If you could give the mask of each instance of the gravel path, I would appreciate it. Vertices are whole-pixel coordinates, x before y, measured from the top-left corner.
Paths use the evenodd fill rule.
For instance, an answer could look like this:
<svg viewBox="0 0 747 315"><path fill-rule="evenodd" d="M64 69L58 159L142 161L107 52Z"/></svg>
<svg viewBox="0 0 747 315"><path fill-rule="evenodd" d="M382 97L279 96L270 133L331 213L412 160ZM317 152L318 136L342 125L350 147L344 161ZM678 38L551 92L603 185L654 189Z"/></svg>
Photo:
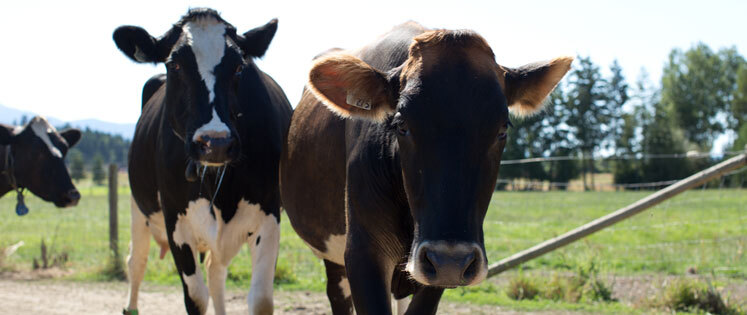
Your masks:
<svg viewBox="0 0 747 315"><path fill-rule="evenodd" d="M125 304L127 296L127 284L122 282L111 283L86 283L50 280L39 280L0 278L0 301L3 302L3 314L118 314ZM301 291L275 291L275 314L330 314L328 302L324 293ZM184 314L181 289L174 287L153 286L145 283L140 294L140 314ZM447 303L441 303L439 314L517 314L517 312L503 309L498 307ZM227 314L247 314L247 307L244 293L239 291L227 291ZM207 314L213 314L211 305ZM566 314L556 312L551 314Z"/></svg>

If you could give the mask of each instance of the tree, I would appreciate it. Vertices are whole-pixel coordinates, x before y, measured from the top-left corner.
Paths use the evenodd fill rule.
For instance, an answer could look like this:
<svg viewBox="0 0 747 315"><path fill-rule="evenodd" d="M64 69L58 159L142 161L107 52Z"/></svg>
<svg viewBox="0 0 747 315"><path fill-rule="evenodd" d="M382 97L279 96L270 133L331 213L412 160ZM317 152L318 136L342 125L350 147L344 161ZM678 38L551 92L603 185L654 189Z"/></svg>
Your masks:
<svg viewBox="0 0 747 315"><path fill-rule="evenodd" d="M747 148L747 123L743 123L741 127L737 132L737 137L731 148L732 151L739 151L744 152ZM728 177L727 178L731 183L732 186L747 187L747 171L743 171Z"/></svg>
<svg viewBox="0 0 747 315"><path fill-rule="evenodd" d="M612 148L616 147L615 141L619 138L624 131L625 124L624 123L623 108L628 101L629 97L628 92L628 85L622 72L622 68L615 59L610 67L611 76L606 80L605 95L606 108L609 112L609 119L608 123L610 132L607 137L607 148Z"/></svg>
<svg viewBox="0 0 747 315"><path fill-rule="evenodd" d="M578 144L577 150L584 159L582 173L585 190L588 190L586 175L593 167L593 153L602 146L605 140L609 138L610 130L609 122L613 113L609 107L610 102L606 102L607 95L606 82L602 77L598 66L593 63L589 57L578 57L577 65L571 72L569 77L570 85L567 101L567 107L569 114L566 122L572 129L572 134Z"/></svg>
<svg viewBox="0 0 747 315"><path fill-rule="evenodd" d="M633 156L637 156L642 153L643 129L653 123L654 106L659 103L660 97L659 91L651 82L645 69L642 69L639 77L636 81L629 99L630 108L625 112L620 115L623 122L615 141L615 153L617 157ZM613 181L617 184L637 183L643 181L642 166L641 161L637 159L620 158L613 161L612 165Z"/></svg>
<svg viewBox="0 0 747 315"><path fill-rule="evenodd" d="M636 134L638 127L637 116L633 113L625 113L622 117L624 123L620 134L615 143L616 156L621 159L614 160L612 167L613 177L614 183L619 184L641 182L642 176L640 166L637 160L622 158L628 156L635 156L637 152L636 147L636 143L637 139Z"/></svg>
<svg viewBox="0 0 747 315"><path fill-rule="evenodd" d="M732 112L732 117L734 118L736 125L735 130L740 130L747 122L747 63L741 65L737 75L737 86L731 108Z"/></svg>
<svg viewBox="0 0 747 315"><path fill-rule="evenodd" d="M654 111L651 120L644 122L642 129L643 136L641 148L643 152L650 154L661 154L686 153L686 142L682 130L678 128L667 110L659 103L653 105ZM691 161L687 159L677 158L666 159L659 158L655 159L644 159L642 162L642 179L648 182L665 181L679 179L683 178L691 174L693 167Z"/></svg>
<svg viewBox="0 0 747 315"><path fill-rule="evenodd" d="M72 180L78 181L85 178L85 164L81 152L74 149L69 151L68 157L70 160L70 169L71 169L70 173Z"/></svg>
<svg viewBox="0 0 747 315"><path fill-rule="evenodd" d="M92 172L92 176L93 182L97 185L102 185L106 179L106 174L104 170L104 165L103 159L100 153L97 153L93 160Z"/></svg>
<svg viewBox="0 0 747 315"><path fill-rule="evenodd" d="M662 106L672 114L672 121L674 125L682 129L685 139L695 144L703 151L709 151L716 137L730 127L734 128L737 124L737 119L731 117L731 107L737 85L737 70L746 61L737 53L736 48L723 49L716 53L703 43L698 43L686 52L676 49L672 50L663 70L662 81Z"/></svg>
<svg viewBox="0 0 747 315"><path fill-rule="evenodd" d="M551 94L548 102L545 107L547 112L540 135L543 140L541 144L547 151L547 155L552 156L572 156L577 154L578 143L573 136L573 134L568 122L573 119L568 105L567 85L562 81ZM572 179L578 177L581 172L579 163L574 160L561 160L547 163L546 167L549 181L556 183L567 183ZM566 189L566 186L559 186L555 188Z"/></svg>

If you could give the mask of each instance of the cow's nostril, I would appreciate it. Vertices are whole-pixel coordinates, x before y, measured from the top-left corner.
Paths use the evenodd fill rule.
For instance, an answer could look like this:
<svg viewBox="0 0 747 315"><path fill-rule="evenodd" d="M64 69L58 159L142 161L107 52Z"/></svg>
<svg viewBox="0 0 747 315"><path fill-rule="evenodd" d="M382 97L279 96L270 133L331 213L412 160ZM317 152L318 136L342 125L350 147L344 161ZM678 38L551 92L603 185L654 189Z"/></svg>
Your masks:
<svg viewBox="0 0 747 315"><path fill-rule="evenodd" d="M420 254L421 266L421 270L426 276L431 277L436 277L437 273L438 260L435 254L426 248L422 248Z"/></svg>
<svg viewBox="0 0 747 315"><path fill-rule="evenodd" d="M464 265L463 263L464 269L462 275L463 279L469 281L477 275L479 262L478 264L477 257L479 256L477 252L473 252L464 257Z"/></svg>
<svg viewBox="0 0 747 315"><path fill-rule="evenodd" d="M75 189L73 189L68 192L68 198L72 201L79 200L80 198L80 193Z"/></svg>

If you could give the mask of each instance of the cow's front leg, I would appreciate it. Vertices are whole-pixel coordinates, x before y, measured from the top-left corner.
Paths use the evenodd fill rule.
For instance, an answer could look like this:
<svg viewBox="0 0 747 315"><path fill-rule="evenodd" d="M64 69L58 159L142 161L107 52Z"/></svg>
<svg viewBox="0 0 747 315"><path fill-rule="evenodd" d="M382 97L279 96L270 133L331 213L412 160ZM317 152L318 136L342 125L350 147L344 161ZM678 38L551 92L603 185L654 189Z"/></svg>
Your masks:
<svg viewBox="0 0 747 315"><path fill-rule="evenodd" d="M413 296L412 300L405 313L406 315L425 314L436 314L437 308L442 295L445 288L423 286L418 289L418 290Z"/></svg>
<svg viewBox="0 0 747 315"><path fill-rule="evenodd" d="M250 291L248 295L248 299L249 309L251 314L273 314L273 282L278 252L280 233L279 218L271 213L262 217L262 221L259 228L251 239L249 237L249 245L251 249L252 261L252 275Z"/></svg>
<svg viewBox="0 0 747 315"><path fill-rule="evenodd" d="M209 252L205 261L206 269L207 267L208 284L210 295L213 301L214 310L216 315L221 315L225 314L225 298L224 300L225 285L227 274L227 267L230 262L224 262L219 259L219 255L215 255L213 252Z"/></svg>
<svg viewBox="0 0 747 315"><path fill-rule="evenodd" d="M331 306L333 315L349 315L353 314L353 308L349 282L348 281L345 267L325 259L324 261L327 278L327 293Z"/></svg>
<svg viewBox="0 0 747 315"><path fill-rule="evenodd" d="M130 251L127 259L128 269L129 291L128 305L123 314L133 314L137 313L138 305L138 296L139 288L145 273L150 243L150 235L147 224L147 220L145 216L138 207L134 199L131 197L131 232Z"/></svg>
<svg viewBox="0 0 747 315"><path fill-rule="evenodd" d="M178 218L174 218L173 223L169 225L170 218L166 218L168 241L177 270L182 281L185 305L188 314L205 314L209 297L208 290L204 283L202 273L199 267L199 255L189 224L184 216L178 216ZM168 227L173 225L173 229Z"/></svg>
<svg viewBox="0 0 747 315"><path fill-rule="evenodd" d="M381 250L377 250L376 241L358 234L363 234L364 232L350 230L345 256L345 263L353 301L357 314L391 314L391 296L390 292L392 272L395 263L385 256Z"/></svg>

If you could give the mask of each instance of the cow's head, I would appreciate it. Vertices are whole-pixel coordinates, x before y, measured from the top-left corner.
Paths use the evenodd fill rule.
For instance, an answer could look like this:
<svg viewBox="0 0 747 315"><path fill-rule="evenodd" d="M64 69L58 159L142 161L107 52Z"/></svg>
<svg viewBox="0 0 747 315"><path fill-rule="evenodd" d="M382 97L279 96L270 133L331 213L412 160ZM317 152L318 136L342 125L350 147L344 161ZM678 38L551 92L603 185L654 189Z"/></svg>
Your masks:
<svg viewBox="0 0 747 315"><path fill-rule="evenodd" d="M64 158L70 148L76 144L81 137L81 132L76 129L70 129L58 132L43 117L35 117L26 125L11 130L0 125L0 145L10 146L12 161L12 174L18 188L27 188L34 194L46 201L52 202L58 207L76 206L81 196L72 182L66 166L64 162Z"/></svg>
<svg viewBox="0 0 747 315"><path fill-rule="evenodd" d="M401 166L404 186L414 223L414 237L407 269L416 280L426 285L445 286L471 285L481 282L487 275L487 260L484 247L483 223L496 180L509 126L509 110L521 116L539 110L542 102L569 69L572 58L564 57L512 69L500 66L494 60L494 54L483 38L471 31L431 31L416 37L410 47L408 59L400 66L387 73L380 72L356 57L340 54L317 59L310 72L309 88L331 110L343 117L366 119L386 126Z"/></svg>
<svg viewBox="0 0 747 315"><path fill-rule="evenodd" d="M121 26L115 30L113 37L119 49L132 60L142 63L165 63L167 71L165 100L168 120L177 136L185 142L185 148L191 159L207 166L220 166L235 160L240 154L240 140L236 131L235 121L241 114L238 109L238 92L240 79L248 71L259 71L252 64L252 58L264 55L277 29L277 20L274 19L265 25L239 35L234 27L222 19L216 11L209 9L191 9L186 15L161 37L155 38L142 28L134 26Z"/></svg>

